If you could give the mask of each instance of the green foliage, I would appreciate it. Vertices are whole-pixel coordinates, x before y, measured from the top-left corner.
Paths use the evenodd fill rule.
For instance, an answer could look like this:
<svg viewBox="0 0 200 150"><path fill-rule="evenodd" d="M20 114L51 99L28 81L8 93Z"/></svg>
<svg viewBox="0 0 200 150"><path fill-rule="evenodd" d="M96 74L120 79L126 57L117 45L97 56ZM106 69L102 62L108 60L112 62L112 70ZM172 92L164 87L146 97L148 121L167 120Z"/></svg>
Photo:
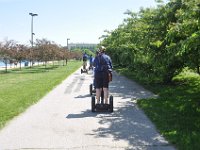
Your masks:
<svg viewBox="0 0 200 150"><path fill-rule="evenodd" d="M139 105L156 125L160 132L173 144L179 149L184 150L188 150L199 149L200 135L199 128L200 130L200 102L199 98L200 88L200 77L194 73L190 73L186 72L188 73L183 73L175 77L173 80L175 84L166 86L167 85L163 85L155 84L149 85L149 88L159 95L159 97L155 99L151 99L138 101Z"/></svg>
<svg viewBox="0 0 200 150"><path fill-rule="evenodd" d="M86 53L89 57L90 55L95 56L95 52L92 52L92 51L88 49L84 49L83 52L87 52Z"/></svg>
<svg viewBox="0 0 200 150"><path fill-rule="evenodd" d="M183 150L190 150L199 149L200 135L200 90L200 76L191 70L185 69L178 75L173 78L173 84L167 85L161 83L158 78L151 76L147 76L137 72L131 71L126 68L117 68L116 70L120 73L142 84L145 88L150 90L155 93L159 97L152 99L146 99L138 100L139 107L143 109L147 115L154 123L161 134L178 149Z"/></svg>
<svg viewBox="0 0 200 150"><path fill-rule="evenodd" d="M82 57L83 52L84 54L85 52L88 56L89 55L95 56L95 52L94 52L89 49L84 49L76 48L78 49L74 49L72 52L80 53Z"/></svg>
<svg viewBox="0 0 200 150"><path fill-rule="evenodd" d="M103 38L102 44L106 46L110 55L113 61L116 65L121 66L127 67L139 72L143 72L143 74L148 74L149 71L156 76L159 76L160 80L166 83L170 83L173 77L177 75L183 68L187 66L194 69L195 68L200 75L199 66L200 68L200 52L199 48L200 34L200 5L198 0L193 0L189 1L185 0L172 0L166 4L159 2L158 8L143 8L137 13L129 11L125 12L129 17L125 19L123 23L116 29L110 32L107 31L107 35ZM145 69L141 66L149 66L150 69Z"/></svg>
<svg viewBox="0 0 200 150"><path fill-rule="evenodd" d="M108 34L101 43L107 46L116 67L121 67L124 69L116 69L120 72L132 79L136 80L155 93L159 96L157 99L139 100L138 104L156 125L161 134L162 134L179 149L184 150L188 150L199 149L200 135L200 75L200 46L200 4L199 0L170 0L166 5L161 4L155 9L150 8L142 9L137 14L127 10L128 18L124 20L123 24L113 31ZM184 68L194 69L199 74L183 71Z"/></svg>

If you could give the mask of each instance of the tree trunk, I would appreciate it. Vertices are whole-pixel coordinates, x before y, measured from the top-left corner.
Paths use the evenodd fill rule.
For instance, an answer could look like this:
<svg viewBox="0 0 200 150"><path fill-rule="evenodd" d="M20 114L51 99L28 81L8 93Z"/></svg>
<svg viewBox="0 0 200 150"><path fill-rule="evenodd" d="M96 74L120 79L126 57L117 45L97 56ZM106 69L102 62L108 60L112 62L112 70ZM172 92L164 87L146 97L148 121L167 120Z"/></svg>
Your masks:
<svg viewBox="0 0 200 150"><path fill-rule="evenodd" d="M197 72L200 76L200 66L197 66Z"/></svg>
<svg viewBox="0 0 200 150"><path fill-rule="evenodd" d="M168 84L172 83L172 78L173 80L174 74L172 73L168 73L164 75L163 79L163 83Z"/></svg>
<svg viewBox="0 0 200 150"><path fill-rule="evenodd" d="M21 69L21 63L22 61L20 59L20 71Z"/></svg>
<svg viewBox="0 0 200 150"><path fill-rule="evenodd" d="M7 59L5 65L6 65L5 68L7 73Z"/></svg>

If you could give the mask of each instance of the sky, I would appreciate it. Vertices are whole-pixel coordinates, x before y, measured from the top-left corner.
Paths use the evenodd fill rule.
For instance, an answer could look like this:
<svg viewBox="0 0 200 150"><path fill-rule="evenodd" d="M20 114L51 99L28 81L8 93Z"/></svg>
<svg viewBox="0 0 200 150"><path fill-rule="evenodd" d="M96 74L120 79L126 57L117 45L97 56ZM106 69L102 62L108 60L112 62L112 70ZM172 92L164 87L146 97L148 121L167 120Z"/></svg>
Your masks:
<svg viewBox="0 0 200 150"><path fill-rule="evenodd" d="M31 35L31 17L28 13L35 13L39 15L34 17L33 18L33 25L34 39L42 39L44 38L50 41L54 41L57 45L66 46L67 44L67 38L69 43L99 43L100 41L99 37L103 36L106 30L112 31L117 28L121 23L122 25L124 19L129 17L123 13L127 11L125 10L130 10L134 12L138 12L142 6L143 8L150 7L156 7L157 3L153 0L0 0L0 42L7 40L13 40L20 44L30 45Z"/></svg>

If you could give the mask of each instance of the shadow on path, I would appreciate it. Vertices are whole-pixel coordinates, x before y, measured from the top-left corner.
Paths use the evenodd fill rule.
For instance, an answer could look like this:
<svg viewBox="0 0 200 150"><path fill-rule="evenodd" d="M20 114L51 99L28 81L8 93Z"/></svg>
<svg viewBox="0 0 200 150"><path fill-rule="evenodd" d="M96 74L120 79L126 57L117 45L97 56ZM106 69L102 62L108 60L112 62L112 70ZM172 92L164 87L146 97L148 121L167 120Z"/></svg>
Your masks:
<svg viewBox="0 0 200 150"><path fill-rule="evenodd" d="M131 100L137 100L143 98L147 98L154 97L154 94L146 90L134 82L124 77L114 73L114 79L110 85L110 92L114 97L114 113L106 112L98 112L92 113L89 109L79 114L70 114L65 118L71 119L89 117L98 117L100 126L93 130L93 136L89 133L85 135L90 135L97 139L100 138L113 137L113 141L118 141L122 140L127 142L129 146L126 150L132 149L136 150L138 149L157 150L174 150L174 148L166 141L164 139L156 130L154 126L148 118L144 114L142 110L138 109L137 105ZM75 98L87 97L88 95L83 96L79 96ZM106 124L107 126L103 126Z"/></svg>
<svg viewBox="0 0 200 150"><path fill-rule="evenodd" d="M74 119L81 118L92 117L96 117L97 114L91 112L91 110L85 110L87 111L82 111L82 113L76 114L69 114L65 117L68 119Z"/></svg>
<svg viewBox="0 0 200 150"><path fill-rule="evenodd" d="M154 127L149 121L143 113L131 102L127 102L121 107L117 108L117 111L107 116L102 116L101 120L98 122L101 124L109 124L109 127L105 128L106 127L101 127L95 130L94 130L96 137L95 135L96 138L113 136L113 137L115 141L124 140L128 142L131 147L128 148L133 149L133 148L138 149L142 149L146 147L154 149L158 146L169 146L167 142L165 142L163 138L157 133Z"/></svg>
<svg viewBox="0 0 200 150"><path fill-rule="evenodd" d="M136 99L140 99L153 97L157 96L152 93L146 90L141 86L129 79L116 73L117 72L113 72L113 80L110 84L109 86L109 90L112 95L116 97L121 97L123 99L131 98Z"/></svg>
<svg viewBox="0 0 200 150"><path fill-rule="evenodd" d="M85 94L87 95L79 95L74 98L79 99L83 100L81 99L83 98L90 98L91 100L91 95L89 94Z"/></svg>
<svg viewBox="0 0 200 150"><path fill-rule="evenodd" d="M91 109L89 109L85 111L80 112L82 113L76 114L70 114L65 117L68 119L75 119L80 118L93 117L97 117L97 115L102 114L111 114L108 112L102 112L104 111L100 112L91 112Z"/></svg>
<svg viewBox="0 0 200 150"><path fill-rule="evenodd" d="M77 114L70 114L65 118L69 119L86 118L91 117L95 117L99 119L99 124L102 124L97 128L93 130L93 134L89 133L85 135L95 136L93 137L95 138L108 138L112 136L114 141L118 141L123 140L128 142L129 147L124 150L128 150L130 149L135 150L141 149L154 150L164 150L164 149L168 150L170 146L156 131L154 127L146 117L137 107L133 102L123 102L119 104L119 107L116 107L114 112L113 113L107 112L97 112L93 113L90 109L87 110ZM100 126L105 124L106 124L110 125L107 127Z"/></svg>

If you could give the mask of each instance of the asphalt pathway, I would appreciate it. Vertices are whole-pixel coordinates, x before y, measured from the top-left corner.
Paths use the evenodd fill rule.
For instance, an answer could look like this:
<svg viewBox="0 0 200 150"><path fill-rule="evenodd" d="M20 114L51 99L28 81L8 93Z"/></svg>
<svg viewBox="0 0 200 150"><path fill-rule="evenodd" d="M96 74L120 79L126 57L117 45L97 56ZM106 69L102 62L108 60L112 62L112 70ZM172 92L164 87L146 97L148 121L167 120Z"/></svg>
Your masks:
<svg viewBox="0 0 200 150"><path fill-rule="evenodd" d="M174 150L174 147L167 142L157 131L152 123L136 105L134 101L143 98L153 97L154 95L137 84L116 73L113 74L113 80L110 86L110 92L114 97L114 113L106 112L99 112L91 113L91 97L89 93L89 86L92 82L93 78L92 71L87 74L81 74L80 68L79 69L38 102L38 103L32 106L23 113L8 123L0 132L0 150L16 150L20 149L31 150L58 150L115 150Z"/></svg>

